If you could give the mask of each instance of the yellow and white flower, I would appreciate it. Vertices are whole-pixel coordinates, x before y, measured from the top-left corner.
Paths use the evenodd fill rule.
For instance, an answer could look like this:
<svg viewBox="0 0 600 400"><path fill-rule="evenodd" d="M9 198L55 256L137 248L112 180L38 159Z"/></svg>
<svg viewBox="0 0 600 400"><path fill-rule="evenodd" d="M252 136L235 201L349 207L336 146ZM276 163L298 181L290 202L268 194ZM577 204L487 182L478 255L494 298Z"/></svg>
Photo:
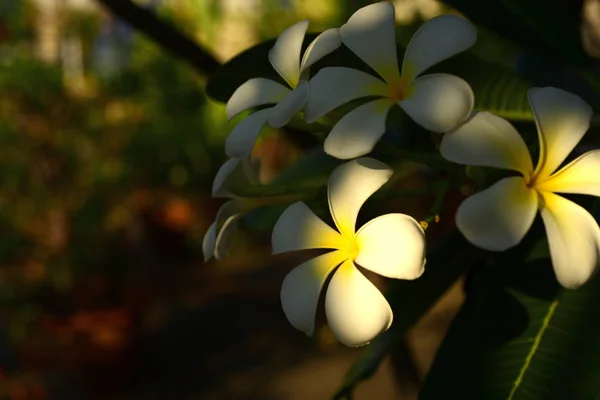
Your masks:
<svg viewBox="0 0 600 400"><path fill-rule="evenodd" d="M300 60L302 44L305 36L309 21L305 20L293 25L282 33L269 53L269 61L277 73L285 80L289 87L269 79L263 78L254 78L247 81L243 84L233 93L226 106L226 113L229 121L242 112L254 107L270 104L275 106L256 111L234 127L226 142L226 153L231 157L244 157L249 155L260 132L266 124L273 128L279 128L287 124L292 117L304 108L309 95L309 86L307 82L309 67L326 55L338 48L341 44L338 29L329 29L320 34L308 47Z"/></svg>
<svg viewBox="0 0 600 400"><path fill-rule="evenodd" d="M554 270L559 283L566 288L577 288L589 279L600 261L600 228L592 215L579 205L556 193L568 193L600 196L600 150L589 151L563 167L559 168L587 131L593 110L579 97L559 89L547 87L531 89L528 93L529 100L537 125L540 149L537 165L534 170L532 159L523 139L509 122L488 112L480 112L454 131L446 134L442 141L440 150L443 157L459 164L493 167L514 170L521 175L502 179L486 189L466 199L457 210L456 221L458 228L470 242L484 249L502 251L518 244L529 230L539 209L545 226Z"/></svg>
<svg viewBox="0 0 600 400"><path fill-rule="evenodd" d="M331 249L331 251L305 262L290 272L284 280L281 291L281 301L284 312L291 325L310 336L313 332L315 316L319 295L328 277L333 273L325 298L325 310L328 323L332 331L339 341L348 346L360 346L369 342L380 333L388 329L392 322L393 316L391 308L383 295L358 269L357 265L388 278L416 280L423 272L425 263L425 240L424 231L416 220L405 214L389 214L373 219L356 231L355 226L358 213L364 202L391 178L392 172L387 165L371 158L361 158L339 165L331 175L328 188L328 198L330 211L337 229L332 228L320 219L302 202L294 203L285 210L274 227L272 239L273 254L306 249Z"/></svg>
<svg viewBox="0 0 600 400"><path fill-rule="evenodd" d="M474 102L474 95L469 85L461 78L446 74L432 74L420 76L428 68L471 47L476 42L476 29L469 21L456 15L443 15L432 19L422 25L412 38L407 47L400 72L396 50L394 7L392 3L385 1L364 7L352 15L345 25L340 28L340 35L343 43L383 78L382 80L364 72L344 67L330 67L321 69L310 81L309 99L305 109L306 122L312 122L339 106L352 100L372 96L379 98L358 107L346 115L334 126L325 142L325 152L340 159L349 159L369 153L384 133L387 115L392 105L397 104L418 124L431 131L444 132L452 129L470 115Z"/></svg>

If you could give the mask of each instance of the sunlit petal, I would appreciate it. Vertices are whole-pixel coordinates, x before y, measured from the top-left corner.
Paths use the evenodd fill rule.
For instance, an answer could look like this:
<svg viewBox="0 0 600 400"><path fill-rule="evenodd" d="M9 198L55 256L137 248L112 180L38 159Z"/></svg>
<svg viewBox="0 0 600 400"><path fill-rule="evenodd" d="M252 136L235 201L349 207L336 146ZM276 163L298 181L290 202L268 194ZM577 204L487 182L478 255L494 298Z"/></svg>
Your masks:
<svg viewBox="0 0 600 400"><path fill-rule="evenodd" d="M335 272L327 290L325 300L325 310L328 323L335 337L343 344L355 347L367 344L379 334L387 330L391 325L393 318L393 313L386 299L376 287L348 260L341 265L339 269Z"/></svg>
<svg viewBox="0 0 600 400"><path fill-rule="evenodd" d="M538 198L535 190L527 188L524 178L520 177L509 177L501 180L484 190L469 197L459 206L456 216L457 227L468 241L479 247L494 251L503 251L518 244L529 230L532 224L538 209Z"/></svg>
<svg viewBox="0 0 600 400"><path fill-rule="evenodd" d="M251 183L253 177L249 175L249 160L246 158L230 158L218 170L213 182L212 191L212 197L236 197L235 193L233 193L232 188L247 185Z"/></svg>
<svg viewBox="0 0 600 400"><path fill-rule="evenodd" d="M226 154L231 157L245 157L249 156L260 133L264 127L273 109L274 108L267 108L253 113L237 124L232 130L226 140L225 147Z"/></svg>
<svg viewBox="0 0 600 400"><path fill-rule="evenodd" d="M456 15L446 14L434 18L426 22L419 28L410 41L405 52L402 67L402 76L410 79L414 78L430 67L471 47L475 42L477 38L476 28L471 23L465 19Z"/></svg>
<svg viewBox="0 0 600 400"><path fill-rule="evenodd" d="M387 182L393 173L389 166L381 162L371 158L364 157L347 162L335 168L330 177L328 188L328 198L330 210L336 225L340 232L347 237L353 237L355 232L355 226L358 213L365 201L382 186Z"/></svg>
<svg viewBox="0 0 600 400"><path fill-rule="evenodd" d="M305 120L310 123L343 104L356 99L371 96L376 96L385 97L388 93L388 87L386 83L362 71L344 67L328 67L320 70L310 81L310 89L309 98L305 110Z"/></svg>
<svg viewBox="0 0 600 400"><path fill-rule="evenodd" d="M321 33L309 46L304 53L302 58L300 74L301 74L316 62L325 56L337 49L341 44L339 29L335 28L331 28Z"/></svg>
<svg viewBox="0 0 600 400"><path fill-rule="evenodd" d="M275 225L272 234L272 240L273 254L277 254L285 252L307 249L323 248L336 249L340 248L344 243L342 236L332 228L315 215L304 203L300 201L289 206L281 215Z"/></svg>
<svg viewBox="0 0 600 400"><path fill-rule="evenodd" d="M397 104L417 123L427 129L439 133L448 131L454 128L471 114L474 103L474 94L467 82L456 76L445 74L430 74L416 79L412 84L413 95Z"/></svg>
<svg viewBox="0 0 600 400"><path fill-rule="evenodd" d="M309 20L303 20L293 25L280 34L273 47L269 52L268 57L270 62L273 67L282 78L286 80L291 87L295 87L298 82L300 75L300 55L302 45L309 22Z"/></svg>
<svg viewBox="0 0 600 400"><path fill-rule="evenodd" d="M216 238L216 223L213 222L208 229L205 234L203 239L202 248L204 262L206 262L213 257L214 253Z"/></svg>
<svg viewBox="0 0 600 400"><path fill-rule="evenodd" d="M371 271L386 277L400 279L416 279L423 273L425 262L425 249L426 245L424 231L415 219L405 214L394 213L380 216L372 220L359 229L356 238L359 251L355 260L357 264Z"/></svg>
<svg viewBox="0 0 600 400"><path fill-rule="evenodd" d="M347 114L333 127L324 143L324 148L326 153L340 159L349 159L359 157L370 152L384 133L386 128L386 120L390 107L395 103L388 99L379 99L365 104L358 107Z"/></svg>
<svg viewBox="0 0 600 400"><path fill-rule="evenodd" d="M247 81L239 87L233 94L226 105L226 111L227 119L230 120L242 112L254 107L267 104L276 104L286 96L290 89L272 80L264 78L254 78Z"/></svg>
<svg viewBox="0 0 600 400"><path fill-rule="evenodd" d="M515 170L522 173L527 179L533 171L533 164L527 147L522 137L508 121L488 112L478 112L467 121L456 129L447 133L443 136L440 148L441 155L448 160L459 164L491 167Z"/></svg>
<svg viewBox="0 0 600 400"><path fill-rule="evenodd" d="M361 8L352 15L346 24L340 28L340 34L344 44L388 82L397 81L399 77L398 60L396 51L395 28L395 15L394 6L388 1L384 1Z"/></svg>
<svg viewBox="0 0 600 400"><path fill-rule="evenodd" d="M324 284L334 268L341 264L345 259L344 253L337 251L332 251L309 260L292 270L284 279L281 289L281 302L283 310L288 320L293 327L312 337L319 296Z"/></svg>
<svg viewBox="0 0 600 400"><path fill-rule="evenodd" d="M558 282L566 288L574 289L585 283L591 276L600 262L600 228L592 215L579 205L556 194L545 192L543 196L545 204L541 212L546 229L552 262Z"/></svg>
<svg viewBox="0 0 600 400"><path fill-rule="evenodd" d="M600 197L600 150L595 150L586 153L576 159L567 165L548 179L539 183L536 187L540 190L555 192L592 195Z"/></svg>
<svg viewBox="0 0 600 400"><path fill-rule="evenodd" d="M268 119L268 124L274 128L279 128L287 124L295 114L297 114L305 105L308 99L309 93L309 84L305 81L301 81L296 88L291 92L280 102L274 107L273 107Z"/></svg>
<svg viewBox="0 0 600 400"><path fill-rule="evenodd" d="M536 168L536 173L542 178L547 177L558 168L581 139L589 127L593 112L590 106L579 97L563 90L551 87L531 88L528 93L529 101L536 120L540 145L540 159Z"/></svg>

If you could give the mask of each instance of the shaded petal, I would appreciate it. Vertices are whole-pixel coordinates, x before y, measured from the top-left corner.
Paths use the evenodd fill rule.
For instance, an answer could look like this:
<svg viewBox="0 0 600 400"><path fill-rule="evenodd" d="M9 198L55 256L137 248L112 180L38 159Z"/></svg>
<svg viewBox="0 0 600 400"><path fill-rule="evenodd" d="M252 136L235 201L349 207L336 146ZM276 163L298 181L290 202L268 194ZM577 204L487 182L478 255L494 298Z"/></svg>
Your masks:
<svg viewBox="0 0 600 400"><path fill-rule="evenodd" d="M285 278L282 284L280 297L283 310L288 320L293 327L303 332L309 336L312 336L314 328L315 318L320 293L328 277L334 269L344 261L345 257L343 253L339 251L332 251L309 260L292 270Z"/></svg>
<svg viewBox="0 0 600 400"><path fill-rule="evenodd" d="M279 128L287 124L293 116L299 112L305 105L308 99L309 93L309 84L305 81L301 81L295 89L289 93L284 99L271 109L272 111L269 116L268 121L269 125L273 128Z"/></svg>
<svg viewBox="0 0 600 400"><path fill-rule="evenodd" d="M216 236L214 255L216 260L220 260L224 259L228 256L234 241L236 232L237 232L239 221L244 214L241 213L232 215L225 218Z"/></svg>
<svg viewBox="0 0 600 400"><path fill-rule="evenodd" d="M227 119L230 120L242 112L254 107L267 104L276 104L286 96L290 89L272 80L264 78L254 78L247 81L236 90L226 104L226 111Z"/></svg>
<svg viewBox="0 0 600 400"><path fill-rule="evenodd" d="M305 120L310 123L343 104L362 97L375 96L386 97L388 93L388 85L379 79L359 70L343 67L327 67L322 69L309 81L310 89L309 98L305 110Z"/></svg>
<svg viewBox="0 0 600 400"><path fill-rule="evenodd" d="M541 212L547 233L550 252L554 269L558 282L565 288L574 289L585 283L591 276L600 262L600 228L592 215L579 205L558 195L547 192L543 194L544 206Z"/></svg>
<svg viewBox="0 0 600 400"><path fill-rule="evenodd" d="M441 155L448 160L459 164L491 167L515 170L521 173L528 179L533 171L533 164L527 147L522 137L508 121L488 112L477 112L466 122L453 131L447 133L443 136L440 148Z"/></svg>
<svg viewBox="0 0 600 400"><path fill-rule="evenodd" d="M327 290L325 301L325 310L328 323L335 337L343 344L355 347L367 344L379 334L387 330L391 325L393 318L393 313L386 299L376 287L348 260L341 265L339 269L335 272Z"/></svg>
<svg viewBox="0 0 600 400"><path fill-rule="evenodd" d="M423 76L415 80L411 85L412 95L397 104L418 124L429 130L440 133L453 129L470 115L473 109L474 101L474 94L467 82L456 76L445 74L433 74Z"/></svg>
<svg viewBox="0 0 600 400"><path fill-rule="evenodd" d="M206 262L213 257L215 248L216 238L216 224L217 223L213 222L208 229L204 236L202 246L202 250L203 254L204 262Z"/></svg>
<svg viewBox="0 0 600 400"><path fill-rule="evenodd" d="M454 15L446 14L434 18L424 23L416 32L411 39L405 51L402 67L402 74L404 78L413 79L430 67L469 48L476 42L477 36L476 27L464 18Z"/></svg>
<svg viewBox="0 0 600 400"><path fill-rule="evenodd" d="M338 249L345 243L341 235L315 215L303 202L299 201L286 208L274 226L272 234L272 240L273 254L299 250L321 248Z"/></svg>
<svg viewBox="0 0 600 400"><path fill-rule="evenodd" d="M535 190L527 188L525 180L521 177L511 177L502 179L486 189L469 197L459 206L456 216L457 227L468 241L477 246L487 250L498 251L503 251L514 246L519 243L531 227L538 208L538 197Z"/></svg>
<svg viewBox="0 0 600 400"><path fill-rule="evenodd" d="M231 157L248 157L251 153L258 137L265 125L273 109L274 108L267 108L253 113L237 124L232 130L226 140L225 147L226 154Z"/></svg>
<svg viewBox="0 0 600 400"><path fill-rule="evenodd" d="M324 148L326 153L340 159L350 159L362 156L370 152L374 147L384 133L386 128L386 121L388 113L393 101L386 99L379 99L365 104L358 107L347 114L333 127L324 143Z"/></svg>
<svg viewBox="0 0 600 400"><path fill-rule="evenodd" d="M356 238L359 251L355 261L358 265L378 274L390 278L411 280L420 277L424 270L426 241L423 229L415 219L405 214L394 213L380 216L370 221L358 230Z"/></svg>
<svg viewBox="0 0 600 400"><path fill-rule="evenodd" d="M300 75L316 62L325 56L337 49L341 44L341 39L339 29L335 28L331 28L321 33L309 46L304 53L301 64Z"/></svg>
<svg viewBox="0 0 600 400"><path fill-rule="evenodd" d="M600 197L600 150L593 150L582 155L570 163L546 180L538 183L535 187L541 190L555 192L581 194L592 195Z"/></svg>
<svg viewBox="0 0 600 400"><path fill-rule="evenodd" d="M535 171L542 179L548 176L558 168L579 142L589 127L593 112L590 106L579 97L563 90L551 87L533 88L528 91L528 98L536 121L540 143L540 157Z"/></svg>
<svg viewBox="0 0 600 400"><path fill-rule="evenodd" d="M387 182L393 173L389 166L375 159L363 157L340 165L334 169L330 177L328 188L328 198L330 210L336 225L339 230L346 238L354 238L356 220L359 211L366 200L382 186Z"/></svg>
<svg viewBox="0 0 600 400"><path fill-rule="evenodd" d="M383 1L361 8L350 17L347 23L340 28L340 34L344 44L388 82L397 81L399 77L398 60L396 51L395 28L395 13L393 4L387 1Z"/></svg>
<svg viewBox="0 0 600 400"><path fill-rule="evenodd" d="M252 168L250 162L247 158L239 158L235 157L227 160L218 170L213 182L212 191L212 197L237 197L231 189L236 187L251 184L254 178Z"/></svg>
<svg viewBox="0 0 600 400"><path fill-rule="evenodd" d="M309 22L309 20L304 20L295 24L288 28L280 34L273 47L269 52L268 57L271 64L276 71L291 87L295 87L298 82L300 75L300 57L301 49Z"/></svg>

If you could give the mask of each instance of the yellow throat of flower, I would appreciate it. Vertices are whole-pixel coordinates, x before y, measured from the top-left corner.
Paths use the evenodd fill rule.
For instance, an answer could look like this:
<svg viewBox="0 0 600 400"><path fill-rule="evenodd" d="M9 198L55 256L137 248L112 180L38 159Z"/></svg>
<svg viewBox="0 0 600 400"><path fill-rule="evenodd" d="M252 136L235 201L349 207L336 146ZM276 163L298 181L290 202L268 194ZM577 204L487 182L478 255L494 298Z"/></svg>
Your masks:
<svg viewBox="0 0 600 400"><path fill-rule="evenodd" d="M344 245L340 247L340 251L344 252L347 258L353 261L355 260L358 255L359 251L359 244L355 237L351 237L347 238L345 236Z"/></svg>
<svg viewBox="0 0 600 400"><path fill-rule="evenodd" d="M395 102L399 102L408 98L412 96L413 92L413 89L410 84L410 80L405 78L403 75L397 81L389 82L389 90L388 97Z"/></svg>

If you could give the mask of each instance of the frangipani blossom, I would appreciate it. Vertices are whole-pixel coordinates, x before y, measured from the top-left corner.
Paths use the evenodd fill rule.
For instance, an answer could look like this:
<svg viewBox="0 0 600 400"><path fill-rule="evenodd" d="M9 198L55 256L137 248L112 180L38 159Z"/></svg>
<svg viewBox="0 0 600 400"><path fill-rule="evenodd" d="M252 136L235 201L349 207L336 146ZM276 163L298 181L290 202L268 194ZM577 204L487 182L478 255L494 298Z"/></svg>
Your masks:
<svg viewBox="0 0 600 400"><path fill-rule="evenodd" d="M301 49L309 21L305 20L295 24L286 30L279 36L269 54L269 61L277 73L285 80L289 87L269 79L263 78L254 78L247 81L243 84L233 93L226 106L226 112L228 120L251 108L268 104L275 106L256 111L234 127L226 142L226 153L231 157L244 157L249 155L260 132L267 123L273 128L279 128L287 124L292 117L304 108L309 95L309 86L307 82L308 68L326 55L338 48L341 44L338 29L329 29L320 34L309 46L300 60Z"/></svg>
<svg viewBox="0 0 600 400"><path fill-rule="evenodd" d="M355 226L358 213L363 203L389 179L392 173L388 166L371 158L360 158L338 166L331 175L328 188L329 207L337 230L332 228L320 219L302 202L294 203L285 210L275 225L272 236L273 254L306 249L331 249L331 251L305 262L290 272L284 280L281 291L282 308L291 325L310 336L313 332L317 305L320 293L328 277L333 274L325 295L325 310L328 323L332 331L339 341L348 346L360 346L366 344L391 325L393 317L392 311L384 296L358 269L357 265L388 278L416 280L423 272L425 261L425 240L424 231L416 220L406 214L386 214L370 221L356 231Z"/></svg>
<svg viewBox="0 0 600 400"><path fill-rule="evenodd" d="M514 170L521 175L502 179L486 189L467 198L458 209L456 219L458 228L470 242L487 250L502 251L518 244L529 230L539 209L547 234L552 263L558 282L566 288L577 288L590 278L600 260L600 228L590 213L580 206L556 193L570 193L600 196L600 150L589 151L563 167L558 169L581 139L589 127L593 109L579 97L559 89L547 87L530 89L528 96L536 121L540 146L540 154L535 169L525 142L509 122L488 112L480 112L454 131L446 134L441 143L441 153L446 159L462 164L492 167Z"/></svg>
<svg viewBox="0 0 600 400"><path fill-rule="evenodd" d="M312 122L341 105L355 99L374 96L379 98L366 103L349 112L334 126L325 142L325 152L340 159L349 159L369 153L384 133L387 116L392 105L397 104L418 124L431 131L444 132L452 129L470 115L474 102L474 95L469 85L461 78L446 74L432 74L420 76L428 68L471 47L476 42L476 28L465 19L454 15L443 15L432 19L422 25L408 44L400 72L396 52L394 8L392 3L385 1L364 7L353 14L345 25L340 28L341 41L384 79L382 80L364 72L344 67L323 68L311 79L309 98L305 110L306 122Z"/></svg>

